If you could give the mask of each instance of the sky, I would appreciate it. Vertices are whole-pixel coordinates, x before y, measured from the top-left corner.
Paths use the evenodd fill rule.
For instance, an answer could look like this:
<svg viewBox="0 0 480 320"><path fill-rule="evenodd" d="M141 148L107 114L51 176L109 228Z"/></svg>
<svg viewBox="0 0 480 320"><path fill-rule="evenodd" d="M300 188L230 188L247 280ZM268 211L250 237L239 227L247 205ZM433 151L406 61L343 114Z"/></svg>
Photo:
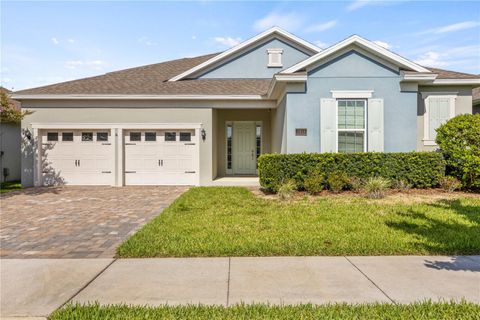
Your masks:
<svg viewBox="0 0 480 320"><path fill-rule="evenodd" d="M185 57L191 57L225 50L275 25L283 28L306 40L325 48L342 40L353 34L357 34L422 65L470 73L480 73L480 1L357 1L308 2L290 1L274 2L226 2L210 1L188 2L159 2L95 1L81 2L65 1L47 2L1 1L1 46L0 69L1 85L9 89L17 90L102 74L112 71Z"/></svg>

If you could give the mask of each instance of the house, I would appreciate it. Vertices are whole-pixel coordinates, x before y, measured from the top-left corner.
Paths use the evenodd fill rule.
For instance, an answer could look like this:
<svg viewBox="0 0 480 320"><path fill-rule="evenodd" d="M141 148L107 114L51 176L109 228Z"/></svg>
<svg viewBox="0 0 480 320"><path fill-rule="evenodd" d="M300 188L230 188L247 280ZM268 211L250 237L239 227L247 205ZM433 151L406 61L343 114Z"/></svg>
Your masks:
<svg viewBox="0 0 480 320"><path fill-rule="evenodd" d="M21 176L21 141L20 124L14 123L6 123L2 122L0 128L0 182L15 181L19 181ZM21 108L19 102L9 98L9 102L14 108L19 109ZM0 92L9 96L11 95L11 91L0 86Z"/></svg>
<svg viewBox="0 0 480 320"><path fill-rule="evenodd" d="M352 36L324 50L282 29L274 27L224 52L176 60L113 72L98 76L15 92L15 98L34 113L26 117L22 123L25 138L31 147L22 160L22 183L27 186L59 183L103 185L151 185L160 184L211 185L221 176L255 176L257 172L257 157L263 153L337 152L398 152L435 149L435 128L456 114L472 113L472 88L480 85L480 76L424 67L357 35Z"/></svg>

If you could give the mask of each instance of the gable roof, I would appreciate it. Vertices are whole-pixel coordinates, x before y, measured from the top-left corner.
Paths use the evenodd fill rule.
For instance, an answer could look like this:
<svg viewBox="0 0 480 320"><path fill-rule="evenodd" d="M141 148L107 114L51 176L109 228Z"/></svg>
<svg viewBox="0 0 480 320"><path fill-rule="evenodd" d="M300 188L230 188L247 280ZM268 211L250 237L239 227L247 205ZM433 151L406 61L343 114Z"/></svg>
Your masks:
<svg viewBox="0 0 480 320"><path fill-rule="evenodd" d="M387 61L406 69L418 72L431 72L427 69L380 46L357 35L354 35L336 44L331 46L311 57L281 72L287 74L296 72L305 69L305 68L322 60L351 45L356 45L365 50L379 56Z"/></svg>
<svg viewBox="0 0 480 320"><path fill-rule="evenodd" d="M438 75L436 79L479 79L480 75L471 74L453 71L435 68L427 67L430 71Z"/></svg>
<svg viewBox="0 0 480 320"><path fill-rule="evenodd" d="M267 92L270 79L212 79L186 80L174 82L167 82L169 78L209 59L218 54L207 54L199 57L180 59L107 73L103 75L49 85L15 92L15 96L19 98L28 95L120 95L124 96L139 95L209 95L262 95Z"/></svg>
<svg viewBox="0 0 480 320"><path fill-rule="evenodd" d="M322 50L320 48L288 32L278 27L273 27L229 49L186 71L171 78L169 81L176 81L181 80L199 71L204 70L211 66L229 58L235 54L240 52L246 48L251 46L275 35L282 37L292 42L312 54L316 54Z"/></svg>

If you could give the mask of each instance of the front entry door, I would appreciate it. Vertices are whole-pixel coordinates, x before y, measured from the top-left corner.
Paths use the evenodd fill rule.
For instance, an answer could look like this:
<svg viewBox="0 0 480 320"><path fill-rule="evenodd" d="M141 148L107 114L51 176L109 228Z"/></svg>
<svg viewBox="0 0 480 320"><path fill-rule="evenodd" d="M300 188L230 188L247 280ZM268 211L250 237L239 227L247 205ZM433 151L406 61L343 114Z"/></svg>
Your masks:
<svg viewBox="0 0 480 320"><path fill-rule="evenodd" d="M233 122L233 173L236 174L252 175L256 174L256 129L255 122L239 121L241 122Z"/></svg>

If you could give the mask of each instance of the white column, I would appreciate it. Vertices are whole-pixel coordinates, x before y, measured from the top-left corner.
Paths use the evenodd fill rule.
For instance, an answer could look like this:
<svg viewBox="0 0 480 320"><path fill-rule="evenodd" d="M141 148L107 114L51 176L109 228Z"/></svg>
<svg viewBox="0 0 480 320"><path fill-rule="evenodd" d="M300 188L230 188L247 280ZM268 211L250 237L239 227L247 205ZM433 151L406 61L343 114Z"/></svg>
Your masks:
<svg viewBox="0 0 480 320"><path fill-rule="evenodd" d="M42 138L39 134L39 130L37 128L33 128L32 146L33 166L33 182L35 187L38 187L42 185L42 154L41 150L42 144Z"/></svg>
<svg viewBox="0 0 480 320"><path fill-rule="evenodd" d="M114 150L115 150L115 186L120 187L124 186L124 142L123 129L121 128L117 128L115 133L116 137L115 141L116 143Z"/></svg>

